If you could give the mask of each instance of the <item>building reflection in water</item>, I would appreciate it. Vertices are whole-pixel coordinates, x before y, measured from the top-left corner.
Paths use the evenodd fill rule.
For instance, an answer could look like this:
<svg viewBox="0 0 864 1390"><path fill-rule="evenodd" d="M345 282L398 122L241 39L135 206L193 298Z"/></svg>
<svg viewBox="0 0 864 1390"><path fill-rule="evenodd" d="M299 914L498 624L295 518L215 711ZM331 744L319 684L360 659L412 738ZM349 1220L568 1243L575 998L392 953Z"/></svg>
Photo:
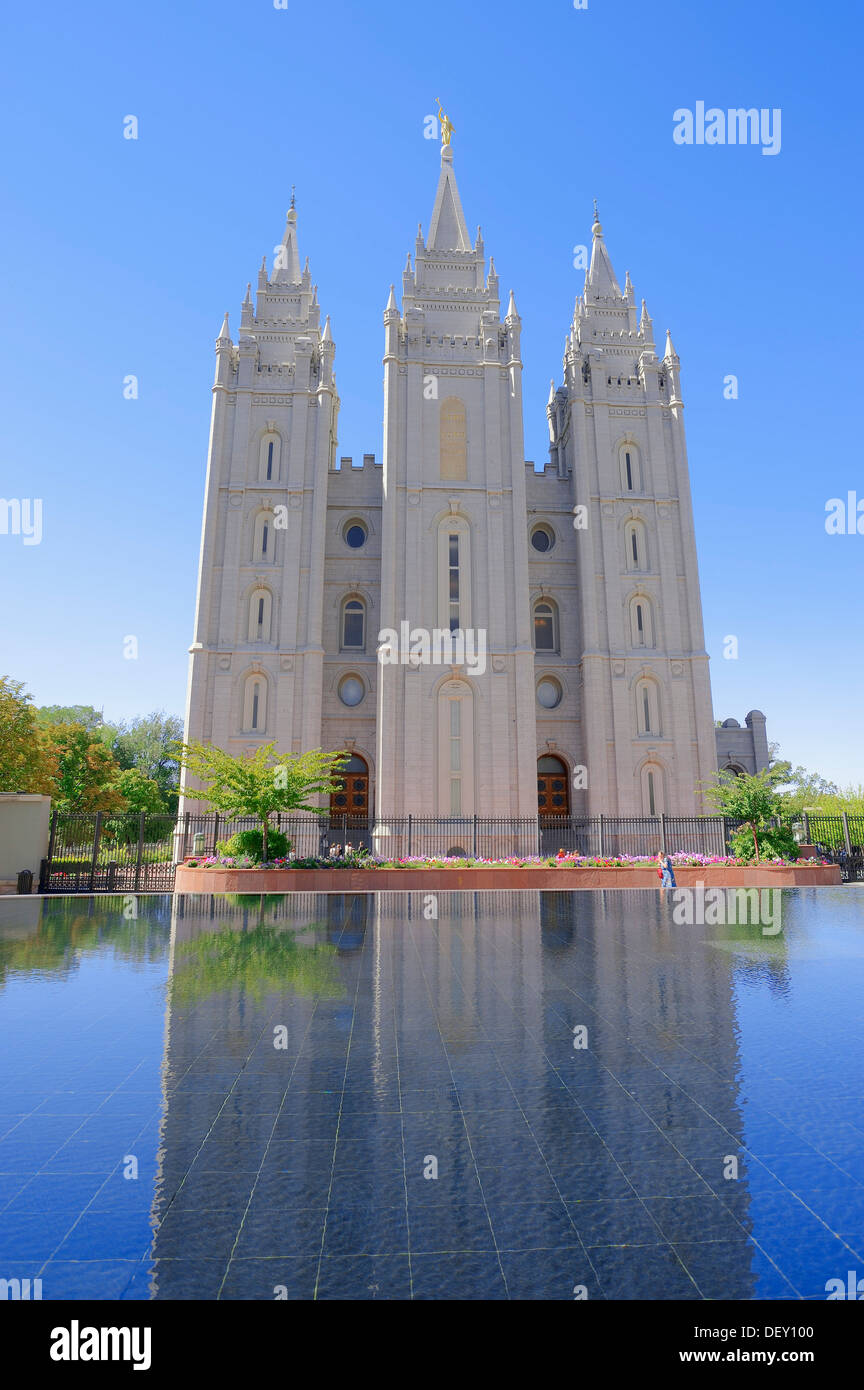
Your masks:
<svg viewBox="0 0 864 1390"><path fill-rule="evenodd" d="M175 901L163 1072L165 1104L154 1215L158 1224L152 1289L157 1297L176 1296L186 1260L209 1261L225 1275L232 1251L253 1258L269 1205L311 1210L359 1205L406 1210L411 1232L422 1232L431 1195L449 1207L449 1229L468 1233L481 1206L497 1231L518 1218L521 1202L536 1250L561 1247L561 1202L584 1213L639 1199L652 1220L664 1200L722 1196L724 1163L744 1136L733 984L738 954L722 947L736 929L681 928L652 894L523 892L300 895L253 898L178 897ZM745 1166L736 1187L742 1240L725 1242L725 1298L752 1297ZM758 946L758 966L782 989L786 966L782 940ZM314 1250L298 1244L297 1256L328 1257L325 1234ZM422 1178L430 1154L438 1164L438 1185Z"/></svg>

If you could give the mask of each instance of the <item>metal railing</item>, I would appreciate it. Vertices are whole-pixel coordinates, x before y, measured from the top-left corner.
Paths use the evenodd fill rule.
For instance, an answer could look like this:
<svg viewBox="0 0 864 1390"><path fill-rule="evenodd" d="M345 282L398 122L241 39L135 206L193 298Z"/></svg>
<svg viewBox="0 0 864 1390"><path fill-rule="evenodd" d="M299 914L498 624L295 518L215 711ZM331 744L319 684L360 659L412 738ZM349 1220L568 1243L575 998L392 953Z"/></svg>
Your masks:
<svg viewBox="0 0 864 1390"><path fill-rule="evenodd" d="M296 858L326 857L335 846L363 847L381 858L465 856L483 859L556 855L560 850L592 857L652 857L661 849L722 857L729 852L730 838L741 822L718 816L582 816L488 817L477 815L456 817L315 815L308 813L283 813L272 818L271 827L285 835ZM192 856L210 856L237 831L260 829L255 817L229 818L217 813L53 813L48 854L41 866L40 892L127 892L172 890L176 863ZM847 878L855 877L864 841L864 816L826 816L804 813L796 822L804 841L815 844L827 857L848 866Z"/></svg>

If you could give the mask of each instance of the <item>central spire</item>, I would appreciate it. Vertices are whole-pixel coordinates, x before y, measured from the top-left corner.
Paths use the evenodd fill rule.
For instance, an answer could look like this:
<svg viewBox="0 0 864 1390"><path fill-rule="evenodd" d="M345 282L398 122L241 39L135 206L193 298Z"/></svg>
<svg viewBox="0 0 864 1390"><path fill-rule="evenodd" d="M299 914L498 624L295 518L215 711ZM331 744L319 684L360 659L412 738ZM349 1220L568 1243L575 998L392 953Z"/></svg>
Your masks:
<svg viewBox="0 0 864 1390"><path fill-rule="evenodd" d="M454 173L452 149L450 145L441 145L441 170L427 244L428 250L467 252L472 250Z"/></svg>

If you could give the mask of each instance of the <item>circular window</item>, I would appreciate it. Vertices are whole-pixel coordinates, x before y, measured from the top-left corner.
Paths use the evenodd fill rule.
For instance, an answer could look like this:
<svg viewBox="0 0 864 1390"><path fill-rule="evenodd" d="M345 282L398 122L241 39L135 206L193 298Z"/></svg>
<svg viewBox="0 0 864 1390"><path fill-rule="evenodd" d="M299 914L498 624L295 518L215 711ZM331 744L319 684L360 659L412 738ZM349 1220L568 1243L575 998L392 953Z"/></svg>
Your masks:
<svg viewBox="0 0 864 1390"><path fill-rule="evenodd" d="M344 540L349 547L355 549L361 548L365 543L368 534L365 526L359 522L351 522L346 528L344 532Z"/></svg>
<svg viewBox="0 0 864 1390"><path fill-rule="evenodd" d="M547 709L553 709L559 704L562 698L562 690L560 685L555 679L545 678L538 683L536 693L538 704Z"/></svg>
<svg viewBox="0 0 864 1390"><path fill-rule="evenodd" d="M348 707L353 707L359 704L364 697L365 689L362 681L355 676L346 676L341 681L338 688L339 699Z"/></svg>
<svg viewBox="0 0 864 1390"><path fill-rule="evenodd" d="M550 550L554 544L554 536L550 528L546 526L539 526L532 531L531 536L531 543L534 549L539 552L544 553Z"/></svg>

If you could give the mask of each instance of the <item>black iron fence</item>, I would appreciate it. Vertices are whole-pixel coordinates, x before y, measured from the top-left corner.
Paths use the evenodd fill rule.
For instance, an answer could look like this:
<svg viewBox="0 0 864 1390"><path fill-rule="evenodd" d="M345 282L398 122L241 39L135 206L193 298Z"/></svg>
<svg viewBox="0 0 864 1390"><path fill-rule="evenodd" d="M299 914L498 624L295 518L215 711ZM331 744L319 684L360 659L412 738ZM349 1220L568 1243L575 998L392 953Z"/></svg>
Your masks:
<svg viewBox="0 0 864 1390"><path fill-rule="evenodd" d="M362 817L285 813L274 817L271 826L286 836L292 853L299 858L325 857L343 846L363 847L376 856L403 859L427 856L467 856L483 859L554 855L562 850L588 856L654 856L661 848L711 856L728 855L730 838L741 823L721 816L540 816L521 818L399 816ZM216 813L152 814L71 813L53 812L48 854L40 869L40 892L75 893L169 891L173 888L175 865L188 857L216 855L218 847L238 831L260 829L255 817L229 818ZM864 816L827 816L805 813L792 824L799 838L842 867L844 882L864 878Z"/></svg>

